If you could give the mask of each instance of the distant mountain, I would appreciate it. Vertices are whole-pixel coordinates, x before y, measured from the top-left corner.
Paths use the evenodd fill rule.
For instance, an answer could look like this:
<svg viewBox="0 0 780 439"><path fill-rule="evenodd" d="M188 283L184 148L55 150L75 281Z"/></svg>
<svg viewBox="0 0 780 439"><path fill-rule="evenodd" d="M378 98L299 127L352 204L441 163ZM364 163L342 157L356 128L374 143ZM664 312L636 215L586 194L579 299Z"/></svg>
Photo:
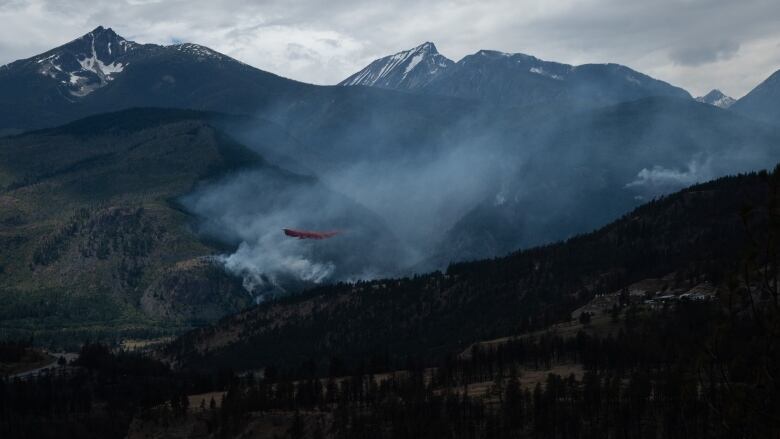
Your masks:
<svg viewBox="0 0 780 439"><path fill-rule="evenodd" d="M24 271L35 251L47 262L48 244L29 238L35 228L56 242L71 213L84 205L113 207L116 200L156 200L155 205L188 196L189 204L177 206L197 218L187 242L198 242L198 257L219 249L236 258L233 268L255 284L275 284L252 268L266 266L267 249L288 251L289 241L276 242L281 227L346 231L337 238L294 254L277 254L272 263L299 271L308 280L330 272L334 279L365 279L397 273L398 266L424 261L439 269L452 261L494 256L600 227L643 201L695 182L763 167L778 160L779 130L738 115L694 102L685 92L617 65L566 66L526 56L483 51L446 68L417 93L377 87L321 87L286 80L196 45L163 46L131 44L108 29L99 29L43 56L10 64L0 72L0 121L4 128L29 128L116 109L151 105L227 112L261 117L233 117L230 126L212 121L213 112L183 117L193 124L196 137L164 111L126 111L91 117L61 127L0 139L2 196L31 203L26 211L23 204L1 203L10 213L0 220L20 249L1 254L9 291L37 278L36 292L76 287L52 283L53 273L70 271L69 258L56 258L50 267ZM176 275L171 283L150 274L129 292L128 311L137 312L141 303L168 320L208 319L223 311L198 313L199 307L167 306L177 301L161 293L170 284L186 289L192 277ZM225 145L237 145L262 157L268 174L246 173L240 166L223 168L231 176L215 183L206 162L220 163L219 154L186 157L185 141L201 142L216 150ZM115 274L109 269L97 272L98 280L70 276L82 285L106 286ZM444 83L471 85L448 97L427 92ZM610 105L605 103L664 91L681 97L651 97ZM525 112L494 104L522 91L506 105L529 104ZM422 46L426 55L410 71L423 67L436 48ZM284 179L279 165L294 171L301 181ZM73 255L87 237L83 235L66 247ZM397 67L404 71L416 56L410 53ZM171 152L171 160L151 161L163 151ZM179 185L159 187L168 177Z"/></svg>
<svg viewBox="0 0 780 439"><path fill-rule="evenodd" d="M362 85L380 87L401 90L415 90L424 87L454 64L454 62L440 54L433 43L427 42L418 47L376 60L363 69L343 81L338 85L347 86Z"/></svg>
<svg viewBox="0 0 780 439"><path fill-rule="evenodd" d="M314 147L332 143L334 130L352 138L365 133L372 144L378 139L395 144L399 137L420 137L407 124L448 120L473 111L473 106L452 98L421 97L375 87L325 87L296 82L252 67L203 46L188 43L167 46L134 43L115 34L111 29L99 27L80 38L40 55L0 67L0 135L34 129L56 126L91 115L137 107L178 108L220 112L230 114L257 115L289 125L289 131L317 131L311 138ZM383 136L376 137L375 125L389 128ZM363 130L354 130L353 123L363 126ZM428 63L421 61L418 70Z"/></svg>
<svg viewBox="0 0 780 439"><path fill-rule="evenodd" d="M733 105L736 101L736 100L722 93L720 90L715 89L706 94L706 95L695 98L696 101L708 104L713 105L720 108L726 109Z"/></svg>
<svg viewBox="0 0 780 439"><path fill-rule="evenodd" d="M780 132L759 122L684 98L653 97L584 111L556 102L535 105L532 111L509 111L501 107L477 104L467 106L455 99L445 104L433 96L405 93L383 99L384 110L370 104L368 98L350 101L359 105L332 106L327 113L296 113L277 121L302 142L278 151L295 159L343 193L363 203L384 218L401 239L421 250L421 258L434 257L433 265L423 265L420 270L442 268L450 261L489 257L585 232L604 224L646 200L688 185L725 175L759 169L780 160ZM414 196L406 196L397 188L404 183L414 188ZM344 87L369 93L385 91L374 87ZM385 111L387 107L398 108L398 113ZM433 208L442 200L441 212ZM409 212L415 212L414 221L409 221Z"/></svg>
<svg viewBox="0 0 780 439"><path fill-rule="evenodd" d="M599 294L616 293L641 280L663 278L668 288L712 288L737 268L746 240L746 230L739 213L747 206L754 207L750 225L762 222L771 182L767 172L726 178L695 186L644 205L599 230L563 242L513 253L509 256L450 266L446 273L433 273L412 278L381 280L356 284L326 286L289 300L264 304L223 320L212 327L200 329L180 337L166 349L166 357L191 368L259 369L270 365L295 367L307 360L322 364L335 357L352 363L377 355L402 363L407 357L425 358L463 349L475 341L513 335L570 319L570 313Z"/></svg>
<svg viewBox="0 0 780 439"><path fill-rule="evenodd" d="M435 49L430 42L412 50L380 59L344 81L339 85L367 85L404 90L414 90L433 94L480 100L514 106L539 104L555 101L582 107L605 105L654 96L692 98L686 91L617 64L589 64L577 66L545 61L525 54L482 50L444 68L425 68L425 80L403 81L406 68L417 55L421 59L430 59L430 64L435 65L434 58L414 54L427 47Z"/></svg>
<svg viewBox="0 0 780 439"><path fill-rule="evenodd" d="M731 108L735 111L765 122L774 123L780 123L780 71L777 71L743 97L736 101Z"/></svg>
<svg viewBox="0 0 780 439"><path fill-rule="evenodd" d="M109 28L98 27L92 31L66 44L31 58L16 61L0 67L0 131L23 130L59 125L88 115L138 106L176 107L242 113L251 113L276 97L305 92L312 87L256 69L203 46L192 44L180 44L165 46L150 44L140 44L124 39Z"/></svg>
<svg viewBox="0 0 780 439"><path fill-rule="evenodd" d="M495 131L507 131L493 142L508 144L511 134L522 139L529 150L502 153L504 163L518 162L512 176L507 176L495 190L457 221L442 239L441 248L435 252L439 262L426 268L441 268L456 255L465 260L489 257L590 231L606 223L645 201L695 183L726 175L760 169L780 161L780 130L717 108L701 105L689 100L655 97L587 111L544 114L518 125L508 125Z"/></svg>
<svg viewBox="0 0 780 439"><path fill-rule="evenodd" d="M99 27L86 35L56 49L51 50L27 61L27 65L36 69L39 75L58 81L59 87L73 98L83 97L106 85L120 75L134 57L143 56L145 52L152 50L152 47L140 45L122 38L109 29ZM17 63L7 66L9 70L19 67L21 63Z"/></svg>

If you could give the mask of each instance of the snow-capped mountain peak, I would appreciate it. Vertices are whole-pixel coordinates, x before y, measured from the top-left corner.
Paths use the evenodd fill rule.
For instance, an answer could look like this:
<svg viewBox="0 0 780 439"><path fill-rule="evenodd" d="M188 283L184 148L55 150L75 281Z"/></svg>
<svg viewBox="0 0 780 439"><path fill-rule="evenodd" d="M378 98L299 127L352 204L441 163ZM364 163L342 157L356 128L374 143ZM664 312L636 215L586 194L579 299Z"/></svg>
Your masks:
<svg viewBox="0 0 780 439"><path fill-rule="evenodd" d="M490 102L496 104L515 106L555 102L587 108L657 96L668 96L686 99L692 99L687 91L618 64L593 64L573 65L543 60L527 54L484 49L465 56L455 64L439 54L432 43L426 43L418 47L376 60L360 71L343 81L338 85L363 85Z"/></svg>
<svg viewBox="0 0 780 439"><path fill-rule="evenodd" d="M128 66L127 55L140 45L126 40L115 33L112 29L100 26L83 36L64 45L31 59L36 64L38 73L58 81L73 97L83 97L104 86L114 79Z"/></svg>
<svg viewBox="0 0 780 439"><path fill-rule="evenodd" d="M100 26L82 36L44 53L12 62L0 67L0 95L5 85L7 92L16 94L14 100L18 101L22 95L20 90L27 89L29 94L42 97L30 105L44 105L49 102L53 105L69 104L98 99L98 95L108 94L133 96L132 90L147 86L164 95L177 85L189 81L209 81L202 77L205 71L235 72L238 67L242 74L254 75L253 69L228 56L201 45L187 43L167 45L137 43L124 38L109 28Z"/></svg>
<svg viewBox="0 0 780 439"><path fill-rule="evenodd" d="M343 81L338 85L347 86L361 85L400 89L415 89L423 87L449 67L455 63L440 54L432 42L426 42L410 50L404 51L376 60L363 69Z"/></svg>
<svg viewBox="0 0 780 439"><path fill-rule="evenodd" d="M205 46L192 43L184 43L171 46L175 50L195 56L199 60L204 60L208 59L221 60L232 59Z"/></svg>
<svg viewBox="0 0 780 439"><path fill-rule="evenodd" d="M696 101L716 106L724 109L728 108L736 102L736 100L724 94L718 89L714 89L704 96L697 97Z"/></svg>

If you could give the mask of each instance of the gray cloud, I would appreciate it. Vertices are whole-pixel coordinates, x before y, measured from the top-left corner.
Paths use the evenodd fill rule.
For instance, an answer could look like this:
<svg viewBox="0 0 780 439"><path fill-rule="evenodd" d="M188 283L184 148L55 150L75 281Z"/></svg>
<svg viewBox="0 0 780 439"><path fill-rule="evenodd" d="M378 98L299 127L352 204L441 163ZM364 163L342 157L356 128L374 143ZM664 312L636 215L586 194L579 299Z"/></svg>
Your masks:
<svg viewBox="0 0 780 439"><path fill-rule="evenodd" d="M74 0L0 0L0 64L35 54L76 37L100 24L112 27L126 37L144 42L169 43L175 39L201 43L265 70L307 82L332 85L376 58L427 41L434 41L443 53L454 60L483 48L529 53L545 59L571 63L618 62L688 89L696 96L716 87L738 98L780 67L777 48L780 43L780 9L775 0L658 0L651 2L640 0L494 0L490 1L458 0L360 2L356 0L315 0L246 2L237 0L124 0L102 1Z"/></svg>
<svg viewBox="0 0 780 439"><path fill-rule="evenodd" d="M740 47L739 43L732 41L722 41L720 42L707 44L698 46L684 47L670 51L670 57L677 65L697 66L723 60L728 60L734 57L738 52Z"/></svg>

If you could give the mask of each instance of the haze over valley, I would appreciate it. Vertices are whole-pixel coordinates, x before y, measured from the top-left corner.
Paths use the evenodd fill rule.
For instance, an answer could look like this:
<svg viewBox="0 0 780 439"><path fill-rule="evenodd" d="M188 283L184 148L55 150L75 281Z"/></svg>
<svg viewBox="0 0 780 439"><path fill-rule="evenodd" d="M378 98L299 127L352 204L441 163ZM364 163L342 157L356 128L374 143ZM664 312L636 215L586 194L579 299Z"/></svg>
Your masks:
<svg viewBox="0 0 780 439"><path fill-rule="evenodd" d="M771 72L740 98L725 95L730 84L700 84L695 92L619 63L565 63L534 54L482 49L452 60L430 40L385 54L330 85L312 84L260 69L192 40L161 44L133 41L102 25L66 43L0 67L0 436L30 438L37 424L43 437L92 437L454 437L679 437L769 437L778 432L778 382L770 371L778 362L777 209L780 135L780 71ZM48 384L57 396L40 397L52 410L39 409L34 401Z"/></svg>

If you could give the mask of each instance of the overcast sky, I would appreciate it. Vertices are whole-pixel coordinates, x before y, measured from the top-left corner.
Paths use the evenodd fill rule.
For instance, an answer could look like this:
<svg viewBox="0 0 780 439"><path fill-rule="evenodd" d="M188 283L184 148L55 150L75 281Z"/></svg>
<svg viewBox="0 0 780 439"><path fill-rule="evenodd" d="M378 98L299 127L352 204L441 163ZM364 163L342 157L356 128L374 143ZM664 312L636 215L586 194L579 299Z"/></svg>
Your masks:
<svg viewBox="0 0 780 439"><path fill-rule="evenodd" d="M245 1L235 0L0 0L0 64L34 55L82 35L99 25L113 28L119 34L131 40L164 44L183 41L203 44L259 68L291 78L319 84L334 84L376 58L433 40L441 53L455 61L482 48L525 53L544 59L573 64L611 62L623 64L686 89L696 96L717 87L738 99L780 67L780 0L423 0L329 0Z"/></svg>

